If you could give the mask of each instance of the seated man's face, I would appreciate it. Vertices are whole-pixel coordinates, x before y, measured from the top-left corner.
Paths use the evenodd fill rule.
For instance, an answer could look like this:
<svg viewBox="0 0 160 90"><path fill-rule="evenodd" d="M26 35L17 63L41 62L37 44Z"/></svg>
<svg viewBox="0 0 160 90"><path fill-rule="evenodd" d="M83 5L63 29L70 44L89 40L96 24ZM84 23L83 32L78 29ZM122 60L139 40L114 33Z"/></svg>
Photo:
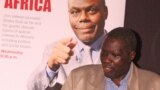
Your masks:
<svg viewBox="0 0 160 90"><path fill-rule="evenodd" d="M79 39L86 44L90 44L96 40L97 38L103 34L104 27L106 16L107 18L107 9L104 4L104 3L101 2L104 0L69 0L68 4L69 10L69 17L71 26L74 32Z"/></svg>
<svg viewBox="0 0 160 90"><path fill-rule="evenodd" d="M119 78L123 78L127 73L130 67L131 61L132 61L131 59L132 55L130 50L128 48L127 50L127 45L125 43L127 42L125 42L121 39L107 38L104 43L102 48L101 55L100 55L103 68L105 76L112 79Z"/></svg>

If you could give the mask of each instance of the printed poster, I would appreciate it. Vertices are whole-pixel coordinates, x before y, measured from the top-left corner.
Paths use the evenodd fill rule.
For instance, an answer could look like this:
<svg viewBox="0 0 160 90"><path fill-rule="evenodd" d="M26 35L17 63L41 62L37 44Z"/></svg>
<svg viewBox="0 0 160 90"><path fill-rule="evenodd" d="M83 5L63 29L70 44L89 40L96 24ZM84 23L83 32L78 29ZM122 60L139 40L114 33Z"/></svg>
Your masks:
<svg viewBox="0 0 160 90"><path fill-rule="evenodd" d="M74 36L74 34L70 26L68 17L67 0L0 0L0 90L27 90L26 85L27 85L27 81L29 77L33 71L40 63L41 62L44 48L49 44L64 37ZM125 0L106 0L106 4L109 12L108 17L106 21L105 28L108 32L112 29L119 26L123 26L124 22L125 8Z"/></svg>

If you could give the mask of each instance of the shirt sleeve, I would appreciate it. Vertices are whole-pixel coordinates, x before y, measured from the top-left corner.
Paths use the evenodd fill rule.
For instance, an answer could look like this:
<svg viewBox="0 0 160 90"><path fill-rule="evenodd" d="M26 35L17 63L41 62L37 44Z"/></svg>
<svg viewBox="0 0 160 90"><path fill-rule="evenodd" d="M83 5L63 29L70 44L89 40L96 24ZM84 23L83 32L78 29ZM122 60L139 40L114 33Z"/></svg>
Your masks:
<svg viewBox="0 0 160 90"><path fill-rule="evenodd" d="M53 80L53 79L58 73L59 69L58 69L55 71L51 70L47 64L46 68L46 72L49 78L49 81Z"/></svg>

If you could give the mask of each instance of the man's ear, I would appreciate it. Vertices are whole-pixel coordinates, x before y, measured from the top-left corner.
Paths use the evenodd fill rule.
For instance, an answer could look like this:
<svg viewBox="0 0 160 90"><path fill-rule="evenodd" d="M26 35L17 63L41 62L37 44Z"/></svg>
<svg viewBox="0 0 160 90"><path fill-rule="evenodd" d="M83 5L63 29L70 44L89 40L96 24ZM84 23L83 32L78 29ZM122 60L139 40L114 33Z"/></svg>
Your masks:
<svg viewBox="0 0 160 90"><path fill-rule="evenodd" d="M104 10L104 18L107 19L108 15L108 9L105 5Z"/></svg>
<svg viewBox="0 0 160 90"><path fill-rule="evenodd" d="M136 56L136 52L135 51L131 51L130 54L130 60L133 61L134 60Z"/></svg>

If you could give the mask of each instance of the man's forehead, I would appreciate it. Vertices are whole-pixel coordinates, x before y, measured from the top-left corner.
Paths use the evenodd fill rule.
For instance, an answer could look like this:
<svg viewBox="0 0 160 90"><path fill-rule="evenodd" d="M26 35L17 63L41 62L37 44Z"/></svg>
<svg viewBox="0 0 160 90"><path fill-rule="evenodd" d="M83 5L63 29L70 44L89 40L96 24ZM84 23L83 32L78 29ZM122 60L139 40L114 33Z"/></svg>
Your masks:
<svg viewBox="0 0 160 90"><path fill-rule="evenodd" d="M102 4L101 1L103 0L68 0L68 6L71 7L75 7L84 6L97 5Z"/></svg>
<svg viewBox="0 0 160 90"><path fill-rule="evenodd" d="M121 45L122 46L126 44L126 41L124 40L125 39L112 37L110 38L111 37L107 38L106 39L104 42L104 43L103 47L107 47L109 45L116 44L114 43Z"/></svg>

